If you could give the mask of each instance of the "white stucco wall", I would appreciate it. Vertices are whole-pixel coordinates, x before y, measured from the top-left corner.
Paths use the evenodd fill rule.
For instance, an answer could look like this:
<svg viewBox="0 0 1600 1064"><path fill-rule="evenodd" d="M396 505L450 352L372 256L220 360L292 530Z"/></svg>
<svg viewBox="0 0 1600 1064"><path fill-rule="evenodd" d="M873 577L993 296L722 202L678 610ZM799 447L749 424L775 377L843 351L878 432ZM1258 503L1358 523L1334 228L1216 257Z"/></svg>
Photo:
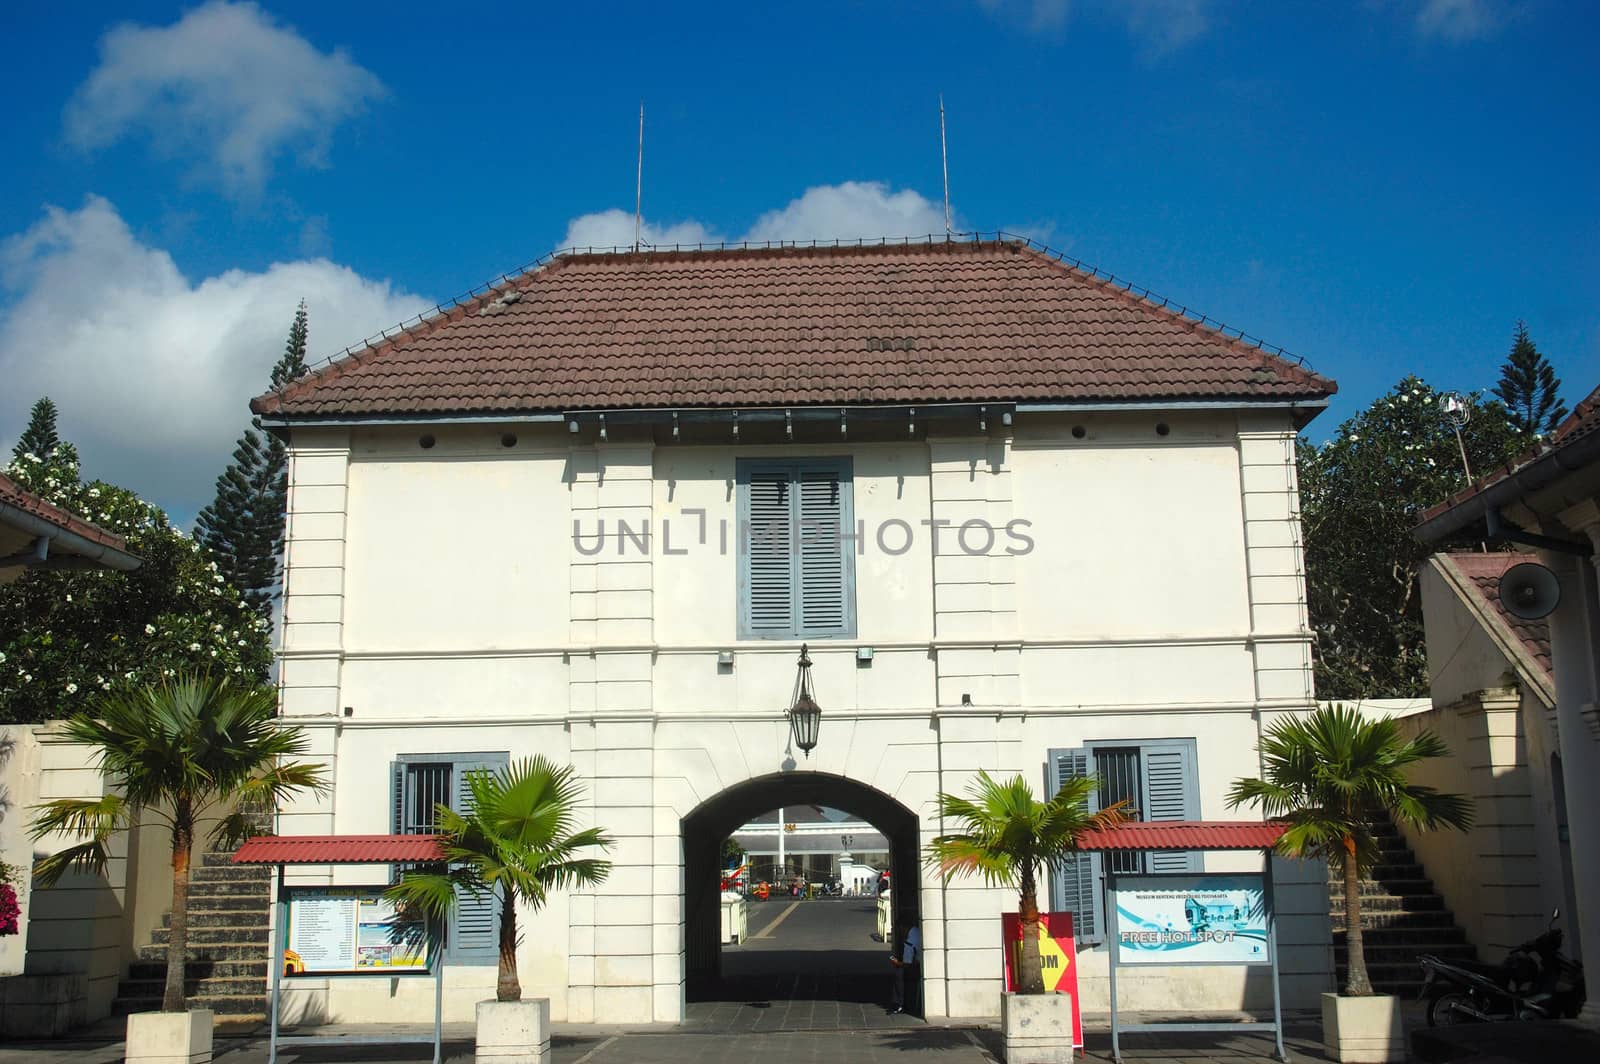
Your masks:
<svg viewBox="0 0 1600 1064"><path fill-rule="evenodd" d="M335 772L335 792L284 811L284 832L388 831L390 762L402 753L497 750L570 760L590 785L588 816L618 837L606 886L557 901L525 927L521 975L525 993L550 997L556 1019L625 1022L680 1019L685 995L682 818L729 787L770 773L798 770L842 775L891 797L921 818L922 843L936 835L934 795L964 789L977 770L1022 774L1042 790L1045 750L1098 739L1195 738L1204 816L1231 819L1222 799L1233 777L1255 773L1259 716L1309 707L1310 677L1291 427L1285 415L1169 413L1161 436L1153 414L1019 415L1007 435L785 446L657 444L635 429L575 444L561 424L298 430L294 433L282 676L284 710ZM736 457L850 455L855 513L866 535L856 562L856 638L811 641L815 692L825 716L818 749L794 766L782 712L793 690L798 641L736 638ZM996 1013L1001 970L996 915L1015 899L968 882L922 883L926 1000L933 1016ZM1328 983L1326 901L1316 875L1282 894L1305 919L1286 921L1286 994L1308 1006ZM1176 969L1131 976L1122 984L1128 1007L1239 1007L1247 1000L1243 973ZM422 986L344 983L324 990L298 983L290 1004L308 1018L383 1019ZM975 555L950 530L975 519L998 529L1024 519L1035 549L1018 555L1006 534ZM448 1015L462 1019L493 984L492 968L450 971ZM1083 954L1085 1007L1103 1007L1104 954ZM881 550L876 531L898 521L914 535L903 554ZM1210 869L1259 867L1259 856L1214 856ZM620 522L653 531L647 550L616 534ZM381 877L381 870L342 870L340 882ZM1252 976L1249 1003L1261 1005L1263 986ZM871 665L857 664L857 647L873 647Z"/></svg>

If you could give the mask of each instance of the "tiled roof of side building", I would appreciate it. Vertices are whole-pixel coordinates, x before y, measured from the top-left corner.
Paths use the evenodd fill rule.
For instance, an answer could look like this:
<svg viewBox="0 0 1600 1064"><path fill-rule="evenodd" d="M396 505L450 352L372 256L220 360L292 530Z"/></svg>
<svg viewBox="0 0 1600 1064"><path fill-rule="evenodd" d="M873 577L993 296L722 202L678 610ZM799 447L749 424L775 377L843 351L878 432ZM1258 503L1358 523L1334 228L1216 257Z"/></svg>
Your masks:
<svg viewBox="0 0 1600 1064"><path fill-rule="evenodd" d="M24 489L8 476L0 472L0 501L23 511L58 528L71 532L91 542L119 551L126 549L126 540Z"/></svg>
<svg viewBox="0 0 1600 1064"><path fill-rule="evenodd" d="M1480 602L1480 607L1486 615L1498 619L1506 632L1520 642L1534 662L1543 669L1545 675L1553 678L1549 624L1546 619L1526 619L1515 616L1507 611L1499 596L1500 581L1507 570L1517 564L1538 560L1529 554L1500 552L1492 553L1476 553L1459 552L1444 555L1465 578L1465 586Z"/></svg>
<svg viewBox="0 0 1600 1064"><path fill-rule="evenodd" d="M1516 475L1526 468L1556 452L1565 450L1600 431L1600 386L1587 395L1547 439L1535 444L1534 448L1483 474L1466 488L1424 511L1421 518L1424 524L1446 514L1487 491L1491 487Z"/></svg>
<svg viewBox="0 0 1600 1064"><path fill-rule="evenodd" d="M1088 271L1011 240L989 240L855 246L634 252L563 256L253 401L254 411L291 420L361 416L481 415L620 409L894 404L930 402L1269 400L1317 403L1336 391L1336 384L1293 361L1232 336Z"/></svg>

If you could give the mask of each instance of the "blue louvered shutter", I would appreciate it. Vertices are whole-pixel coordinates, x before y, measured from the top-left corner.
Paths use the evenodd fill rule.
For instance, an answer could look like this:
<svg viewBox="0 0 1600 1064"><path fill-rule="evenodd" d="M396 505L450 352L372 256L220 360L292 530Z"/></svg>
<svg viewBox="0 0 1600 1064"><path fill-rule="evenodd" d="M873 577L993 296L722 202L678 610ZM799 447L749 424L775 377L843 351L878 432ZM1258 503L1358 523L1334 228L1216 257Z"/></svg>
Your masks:
<svg viewBox="0 0 1600 1064"><path fill-rule="evenodd" d="M1144 770L1144 814L1141 819L1149 821L1190 821L1200 819L1195 747L1191 740L1142 743ZM1151 851L1148 855L1148 870L1153 873L1202 871L1201 854L1191 851Z"/></svg>
<svg viewBox="0 0 1600 1064"><path fill-rule="evenodd" d="M488 892L478 895L458 889L456 914L450 937L448 958L456 963L471 964L498 963L499 902L494 892ZM472 759L457 760L454 765L451 809L464 816L472 812L472 799L469 780L469 773L484 771L495 772L508 764L508 754L477 755Z"/></svg>
<svg viewBox="0 0 1600 1064"><path fill-rule="evenodd" d="M750 468L741 489L741 621L741 635L755 638L788 636L795 630L794 500L788 468Z"/></svg>
<svg viewBox="0 0 1600 1064"><path fill-rule="evenodd" d="M1074 937L1078 943L1099 942L1104 921L1101 914L1100 879L1100 854L1082 853L1069 856L1057 862L1052 871L1051 911L1073 913ZM1046 768L1048 794L1053 798L1067 779L1088 775L1092 757L1087 749L1054 749L1049 751ZM1091 792L1086 806L1091 812L1097 808L1097 796Z"/></svg>
<svg viewBox="0 0 1600 1064"><path fill-rule="evenodd" d="M850 530L845 496L846 478L844 469L835 464L818 468L800 468L797 473L798 528L797 538L800 634L810 637L847 636L853 632L853 595L851 589L854 556L844 535Z"/></svg>
<svg viewBox="0 0 1600 1064"><path fill-rule="evenodd" d="M853 526L851 465L848 459L810 459L802 460L740 460L737 465L739 541L738 576L740 638L820 638L853 636L855 623L853 540L845 538Z"/></svg>

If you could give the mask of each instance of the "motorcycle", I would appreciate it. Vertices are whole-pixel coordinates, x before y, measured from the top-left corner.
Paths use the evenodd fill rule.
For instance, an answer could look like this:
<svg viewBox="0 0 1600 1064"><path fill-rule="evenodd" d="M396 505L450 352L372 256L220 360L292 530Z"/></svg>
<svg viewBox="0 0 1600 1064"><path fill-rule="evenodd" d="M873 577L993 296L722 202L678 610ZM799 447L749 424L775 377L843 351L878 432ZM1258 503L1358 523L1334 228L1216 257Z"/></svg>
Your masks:
<svg viewBox="0 0 1600 1064"><path fill-rule="evenodd" d="M1501 964L1443 960L1429 953L1419 958L1426 977L1419 997L1427 998L1427 1022L1430 1027L1467 1023L1576 1017L1586 997L1582 965L1560 955L1563 932L1554 926L1558 908L1547 931L1512 950Z"/></svg>

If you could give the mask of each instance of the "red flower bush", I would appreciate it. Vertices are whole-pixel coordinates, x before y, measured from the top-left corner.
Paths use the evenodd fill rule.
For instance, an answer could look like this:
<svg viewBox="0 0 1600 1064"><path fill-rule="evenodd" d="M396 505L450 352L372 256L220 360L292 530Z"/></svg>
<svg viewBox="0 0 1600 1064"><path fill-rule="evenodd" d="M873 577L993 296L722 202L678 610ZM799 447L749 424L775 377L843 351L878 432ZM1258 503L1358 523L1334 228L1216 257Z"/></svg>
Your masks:
<svg viewBox="0 0 1600 1064"><path fill-rule="evenodd" d="M14 889L10 884L0 883L0 937L18 934L20 910Z"/></svg>

